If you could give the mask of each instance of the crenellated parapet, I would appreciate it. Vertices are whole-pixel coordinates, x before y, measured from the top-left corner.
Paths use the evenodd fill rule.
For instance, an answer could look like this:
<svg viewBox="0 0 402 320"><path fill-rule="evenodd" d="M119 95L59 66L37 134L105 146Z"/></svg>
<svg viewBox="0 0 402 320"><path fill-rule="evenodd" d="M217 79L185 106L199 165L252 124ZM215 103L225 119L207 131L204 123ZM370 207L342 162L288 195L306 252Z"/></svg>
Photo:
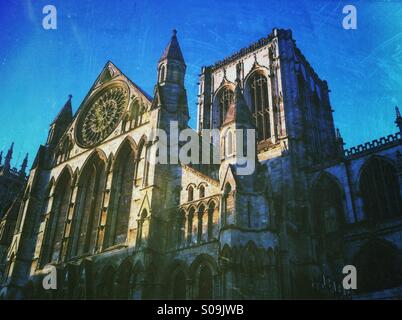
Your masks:
<svg viewBox="0 0 402 320"><path fill-rule="evenodd" d="M388 135L389 136L382 137L363 144L358 145L345 150L344 153L345 157L351 157L364 154L364 153L371 152L377 150L386 146L396 145L401 143L401 134L402 133L398 132L397 133Z"/></svg>

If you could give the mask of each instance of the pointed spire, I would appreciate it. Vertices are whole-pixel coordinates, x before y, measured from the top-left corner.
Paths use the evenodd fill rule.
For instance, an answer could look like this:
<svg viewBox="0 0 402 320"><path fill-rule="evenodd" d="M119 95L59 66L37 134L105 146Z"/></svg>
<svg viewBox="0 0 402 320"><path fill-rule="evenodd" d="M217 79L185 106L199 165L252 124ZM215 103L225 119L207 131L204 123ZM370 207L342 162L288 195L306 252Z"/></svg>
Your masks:
<svg viewBox="0 0 402 320"><path fill-rule="evenodd" d="M28 153L26 153L26 155L22 163L20 172L20 176L25 176L26 174L26 170L28 163Z"/></svg>
<svg viewBox="0 0 402 320"><path fill-rule="evenodd" d="M11 161L13 153L14 143L13 141L9 149L5 158L5 162L4 167L6 170L9 170L11 166Z"/></svg>
<svg viewBox="0 0 402 320"><path fill-rule="evenodd" d="M161 61L167 59L179 61L184 63L184 59L181 51L179 43L177 39L177 30L174 29L173 32L171 40L164 51L159 61Z"/></svg>
<svg viewBox="0 0 402 320"><path fill-rule="evenodd" d="M71 121L73 117L71 99L72 101L72 95L70 94L67 101L59 113L56 117L51 124L53 124L59 122L66 123Z"/></svg>
<svg viewBox="0 0 402 320"><path fill-rule="evenodd" d="M400 133L402 133L402 119L400 111L398 107L396 105L395 109L396 113L396 118L395 123L399 129Z"/></svg>

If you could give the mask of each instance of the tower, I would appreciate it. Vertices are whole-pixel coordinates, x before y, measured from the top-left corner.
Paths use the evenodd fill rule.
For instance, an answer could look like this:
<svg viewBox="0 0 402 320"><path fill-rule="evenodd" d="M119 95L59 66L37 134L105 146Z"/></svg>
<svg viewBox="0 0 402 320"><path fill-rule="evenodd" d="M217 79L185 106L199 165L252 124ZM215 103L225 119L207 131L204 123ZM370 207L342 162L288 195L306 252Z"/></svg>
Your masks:
<svg viewBox="0 0 402 320"><path fill-rule="evenodd" d="M158 124L161 128L168 124L169 120L178 120L180 127L186 127L189 118L187 100L187 94L184 85L186 66L177 37L177 31L173 29L173 34L158 63L158 76L157 83L154 90L154 94L155 98L153 103L152 110L161 107L167 111L160 119ZM163 123L163 121L167 121L167 123Z"/></svg>

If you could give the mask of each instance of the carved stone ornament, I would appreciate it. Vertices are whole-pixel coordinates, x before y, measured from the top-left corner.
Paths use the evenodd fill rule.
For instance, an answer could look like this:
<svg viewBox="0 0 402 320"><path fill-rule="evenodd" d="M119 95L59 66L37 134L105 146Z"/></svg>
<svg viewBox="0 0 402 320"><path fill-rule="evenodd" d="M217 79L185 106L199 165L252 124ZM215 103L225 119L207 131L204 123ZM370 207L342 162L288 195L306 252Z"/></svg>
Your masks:
<svg viewBox="0 0 402 320"><path fill-rule="evenodd" d="M117 85L107 88L95 96L85 107L78 120L77 133L77 140L82 147L91 147L98 144L108 137L115 129L123 116L127 106L128 100L128 90L122 86Z"/></svg>

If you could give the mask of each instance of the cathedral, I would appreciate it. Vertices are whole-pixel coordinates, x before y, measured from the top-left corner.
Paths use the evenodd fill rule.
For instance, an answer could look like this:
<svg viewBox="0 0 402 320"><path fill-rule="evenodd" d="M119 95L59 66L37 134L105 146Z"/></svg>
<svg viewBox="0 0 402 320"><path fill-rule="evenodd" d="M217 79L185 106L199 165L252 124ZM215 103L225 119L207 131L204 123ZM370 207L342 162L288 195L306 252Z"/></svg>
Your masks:
<svg viewBox="0 0 402 320"><path fill-rule="evenodd" d="M334 123L327 82L319 77L297 46L290 30L274 29L269 35L213 65L202 67L199 80L197 130L192 129L195 136L212 150L219 146L218 163L155 163L148 160L159 150L153 147L161 142L149 133L154 129L164 130L170 138L170 123L177 123L180 130L189 129L189 113L185 84L186 63L175 31L156 65L157 72L153 95L149 95L129 79L113 62L107 62L74 115L71 95L50 126L46 143L40 146L19 202L14 232L11 236L0 281L0 297L4 299L377 299L402 298L402 210L401 193L402 171L402 117L396 107L396 133L344 150L344 142ZM251 142L254 148L255 169L251 174L242 175L239 157ZM342 287L343 267L354 265L357 271L357 288L349 291ZM57 271L57 288L47 289L42 285L51 268ZM247 129L256 131L254 141L242 144L237 133Z"/></svg>

